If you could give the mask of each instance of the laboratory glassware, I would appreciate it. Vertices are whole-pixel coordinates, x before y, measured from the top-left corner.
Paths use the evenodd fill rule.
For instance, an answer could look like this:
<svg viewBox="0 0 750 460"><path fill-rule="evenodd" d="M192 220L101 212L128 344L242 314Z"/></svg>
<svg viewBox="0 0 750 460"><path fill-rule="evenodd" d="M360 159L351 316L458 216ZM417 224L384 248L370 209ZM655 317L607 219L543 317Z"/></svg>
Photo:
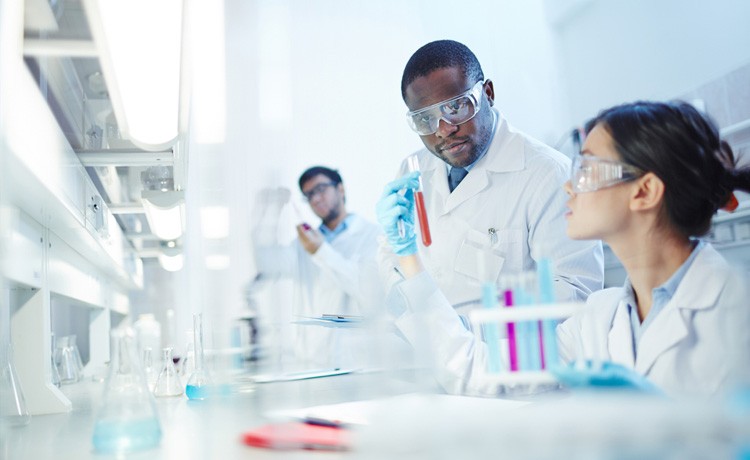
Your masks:
<svg viewBox="0 0 750 460"><path fill-rule="evenodd" d="M68 337L68 345L71 349L71 354L72 352L79 374L79 380L83 375L83 370L84 368L80 351L77 345L77 337L74 333Z"/></svg>
<svg viewBox="0 0 750 460"><path fill-rule="evenodd" d="M150 390L153 391L155 387L156 379L157 381L158 374L153 362L153 350L149 347L145 347L142 352L142 362L145 376Z"/></svg>
<svg viewBox="0 0 750 460"><path fill-rule="evenodd" d="M104 453L115 453L119 454L156 447L160 442L162 434L153 395L149 389L137 353L133 329L116 329L111 332L111 358L103 396L103 401L96 418L92 440L95 450Z"/></svg>
<svg viewBox="0 0 750 460"><path fill-rule="evenodd" d="M419 221L420 231L422 238L423 246L430 246L432 242L423 193L422 179L420 175L419 180L419 185L417 189L413 191L414 195L415 205L417 217ZM416 155L412 155L407 159L408 167L410 172L419 171L419 163Z"/></svg>
<svg viewBox="0 0 750 460"><path fill-rule="evenodd" d="M194 326L193 330L194 358L194 369L188 380L185 392L190 400L201 400L206 398L211 384L211 380L208 372L205 366L204 357L202 313L197 313L193 315L193 322Z"/></svg>
<svg viewBox="0 0 750 460"><path fill-rule="evenodd" d="M28 410L23 393L14 364L13 352L11 343L8 340L4 345L4 355L0 364L2 367L0 370L0 419L3 425L16 426L21 426L26 425L30 422L31 416Z"/></svg>
<svg viewBox="0 0 750 460"><path fill-rule="evenodd" d="M153 392L155 396L160 397L178 396L182 395L184 391L181 380L173 361L172 356L173 349L169 347L163 349L163 366L156 380Z"/></svg>
<svg viewBox="0 0 750 460"><path fill-rule="evenodd" d="M71 336L63 336L58 339L56 354L59 354L59 358L58 371L61 384L68 384L78 382L80 379L80 373L78 361L76 357L74 349L70 345Z"/></svg>

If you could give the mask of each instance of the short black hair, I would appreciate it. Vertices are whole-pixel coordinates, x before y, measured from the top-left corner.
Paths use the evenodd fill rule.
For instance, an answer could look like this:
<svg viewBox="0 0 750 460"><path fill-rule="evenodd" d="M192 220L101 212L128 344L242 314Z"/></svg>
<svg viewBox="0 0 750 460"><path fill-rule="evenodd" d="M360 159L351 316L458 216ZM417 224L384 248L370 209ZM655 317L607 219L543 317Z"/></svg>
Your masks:
<svg viewBox="0 0 750 460"><path fill-rule="evenodd" d="M440 40L428 43L417 50L411 57L407 63L404 70L401 83L401 93L404 100L407 86L416 79L427 75L436 70L444 68L461 68L466 76L472 83L484 79L482 68L476 56L467 46L452 40Z"/></svg>
<svg viewBox="0 0 750 460"><path fill-rule="evenodd" d="M710 229L712 215L727 204L735 189L750 190L750 171L746 168L736 170L734 157L731 147L720 139L719 131L713 121L686 102L676 101L665 103L660 102L639 101L612 107L604 110L586 124L586 133L590 132L596 125L601 125L612 137L614 146L622 161L659 177L665 183L664 204L666 217L682 235L688 237L705 235Z"/></svg>
<svg viewBox="0 0 750 460"><path fill-rule="evenodd" d="M338 171L333 169L322 166L313 166L304 171L300 177L298 182L300 190L302 190L304 183L316 176L321 174L325 176L335 185L342 183L343 181Z"/></svg>

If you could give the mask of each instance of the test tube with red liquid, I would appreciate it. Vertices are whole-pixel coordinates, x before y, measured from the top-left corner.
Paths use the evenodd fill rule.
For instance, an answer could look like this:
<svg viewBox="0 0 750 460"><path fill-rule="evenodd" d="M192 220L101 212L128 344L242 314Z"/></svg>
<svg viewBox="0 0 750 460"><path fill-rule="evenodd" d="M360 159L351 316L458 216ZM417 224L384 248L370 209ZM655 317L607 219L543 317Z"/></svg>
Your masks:
<svg viewBox="0 0 750 460"><path fill-rule="evenodd" d="M423 245L427 247L431 245L431 235L424 201L422 179L420 175L419 180L419 187L414 191L414 195L417 218L418 218ZM417 171L419 170L419 163L416 155L411 155L407 160L408 167L410 172Z"/></svg>

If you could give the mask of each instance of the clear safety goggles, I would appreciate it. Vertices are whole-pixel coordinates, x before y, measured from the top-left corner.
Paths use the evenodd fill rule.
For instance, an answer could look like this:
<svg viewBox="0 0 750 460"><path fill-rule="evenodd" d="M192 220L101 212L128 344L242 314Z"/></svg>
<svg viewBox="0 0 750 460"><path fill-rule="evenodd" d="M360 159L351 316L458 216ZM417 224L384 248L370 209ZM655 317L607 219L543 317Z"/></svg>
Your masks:
<svg viewBox="0 0 750 460"><path fill-rule="evenodd" d="M464 123L470 120L479 112L481 105L481 95L484 82L479 80L471 89L451 99L437 103L413 112L406 112L407 121L412 130L423 136L434 134L438 129L440 119L444 120L447 124L456 125Z"/></svg>
<svg viewBox="0 0 750 460"><path fill-rule="evenodd" d="M634 166L618 161L604 159L590 155L578 155L573 159L571 177L571 182L572 188L575 193L580 193L591 192L636 179L642 175L642 171Z"/></svg>

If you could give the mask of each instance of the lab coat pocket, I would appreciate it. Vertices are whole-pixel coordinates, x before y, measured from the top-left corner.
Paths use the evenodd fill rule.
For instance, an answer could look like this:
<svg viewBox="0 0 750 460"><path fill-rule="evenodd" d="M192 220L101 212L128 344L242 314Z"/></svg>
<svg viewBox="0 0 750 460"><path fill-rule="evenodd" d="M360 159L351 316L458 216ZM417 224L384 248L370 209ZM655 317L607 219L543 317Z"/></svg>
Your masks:
<svg viewBox="0 0 750 460"><path fill-rule="evenodd" d="M480 281L497 279L505 261L502 253L489 244L488 236L477 231L470 230L461 245L458 252L454 267L457 272Z"/></svg>

